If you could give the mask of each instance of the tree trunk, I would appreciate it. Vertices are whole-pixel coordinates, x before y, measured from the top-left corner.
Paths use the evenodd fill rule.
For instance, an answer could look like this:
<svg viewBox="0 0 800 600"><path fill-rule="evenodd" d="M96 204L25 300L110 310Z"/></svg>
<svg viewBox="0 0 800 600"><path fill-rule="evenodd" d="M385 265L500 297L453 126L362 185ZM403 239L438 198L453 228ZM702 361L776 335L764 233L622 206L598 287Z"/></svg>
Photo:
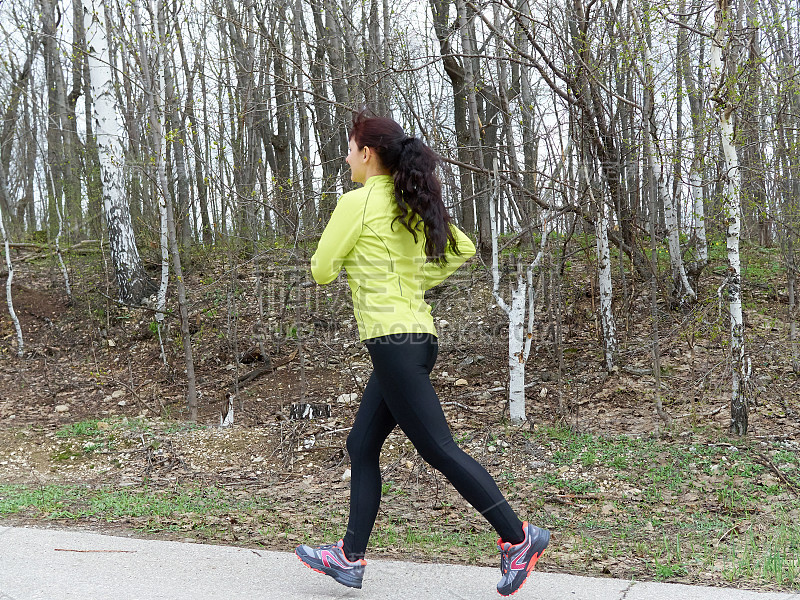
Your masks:
<svg viewBox="0 0 800 600"><path fill-rule="evenodd" d="M208 198L209 188L203 168L204 160L208 160L209 156L201 144L199 134L200 123L195 115L194 106L194 79L199 76L201 80L201 85L204 89L205 77L201 62L202 54L198 55L192 72L189 71L188 59L184 47L183 36L179 29L179 20L176 13L174 26L187 84L187 96L186 107L182 124L182 130L186 131L186 119L188 119L194 153L194 175L197 188L197 196L201 221L202 244L209 247L213 242L213 233L211 223ZM203 124L206 136L208 136L208 122L206 119ZM201 95L205 99L205 92Z"/></svg>
<svg viewBox="0 0 800 600"><path fill-rule="evenodd" d="M744 73L739 87L743 102L737 129L741 139L742 206L746 206L757 231L759 245L766 247L772 246L772 210L768 202L765 175L766 162L761 132L763 126L760 113L763 94L760 75L762 60L760 49L760 30L753 0L744 0L746 22L744 27L747 58L742 66Z"/></svg>
<svg viewBox="0 0 800 600"><path fill-rule="evenodd" d="M663 208L668 239L668 246L672 271L674 296L678 303L683 303L687 297L692 301L696 301L697 296L688 280L681 252L679 224L675 204L666 184L667 170L664 159L664 151L660 144L655 115L655 80L650 55L650 37L647 31L647 39L643 47L644 73L644 117L647 122L646 129L649 134L652 145L646 146L649 171ZM632 15L632 22L637 32L641 36L640 20L644 22L644 16L640 13ZM653 222L651 218L651 229L654 234Z"/></svg>
<svg viewBox="0 0 800 600"><path fill-rule="evenodd" d="M17 227L12 227L14 214L19 212L15 202L9 196L7 188L8 184L8 175L10 171L15 129L16 131L17 126L19 103L27 87L32 65L39 45L39 37L35 35L31 41L24 65L18 73L13 61L11 65L12 80L10 96L7 101L0 130L0 211L5 215L11 230L6 233L12 234ZM33 145L35 156L35 144L39 141L32 137L28 142ZM21 133L30 133L29 128L25 127ZM17 218L20 231L24 224ZM25 118L30 119L26 110Z"/></svg>
<svg viewBox="0 0 800 600"><path fill-rule="evenodd" d="M453 91L453 115L456 138L458 160L463 164L473 164L472 153L469 148L471 135L467 119L467 82L464 68L455 55L451 46L451 34L449 20L450 0L429 0L433 17L434 26L439 44L444 68L450 80ZM460 200L461 204L462 226L468 231L475 231L476 227L474 204L475 192L472 173L467 169L459 168L459 179L461 196Z"/></svg>
<svg viewBox="0 0 800 600"><path fill-rule="evenodd" d="M315 226L321 222L327 222L336 204L336 183L340 166L340 155L343 149L339 147L340 132L338 127L334 124L331 107L325 99L328 98L328 88L326 74L326 53L332 60L336 53L332 46L332 33L325 25L323 19L323 8L320 0L312 0L312 8L317 39L317 44L313 55L309 57L312 90L315 97L313 105L316 116L313 123L322 169L321 193Z"/></svg>
<svg viewBox="0 0 800 600"><path fill-rule="evenodd" d="M197 420L197 404L196 387L186 293L177 236L173 204L165 170L165 161L161 151L164 146L164 135L160 118L165 116L159 109L155 100L153 91L156 87L155 82L150 75L148 53L142 32L138 3L134 2L133 8L140 53L141 55L142 76L148 102L149 121L152 144L157 154L157 174L163 196L163 207L160 212L166 214L166 229L178 295L178 302L181 321L181 333L187 376L187 403L191 422ZM159 48L164 46L164 8L162 0L158 0L157 5L158 33L157 41ZM162 258L163 254L163 230L162 232ZM162 264L162 283L164 277Z"/></svg>
<svg viewBox="0 0 800 600"><path fill-rule="evenodd" d="M529 356L534 327L535 301L533 278L533 272L542 260L549 231L547 222L543 222L541 243L538 254L524 273L522 262L517 262L515 270L516 284L511 286L511 305L507 304L500 293L500 273L498 251L498 229L497 202L501 197L501 186L498 176L498 161L495 161L494 169L495 177L495 189L489 200L489 211L491 234L491 258L493 286L492 293L496 303L507 315L509 322L508 345L509 385L509 411L512 424L518 425L526 421L525 392L525 366Z"/></svg>
<svg viewBox="0 0 800 600"><path fill-rule="evenodd" d="M732 387L729 433L737 435L746 435L748 427L748 388L749 368L744 345L744 327L741 294L741 268L739 247L741 226L740 209L741 178L736 147L734 143L733 111L735 107L731 102L731 96L726 69L735 69L735 65L725 65L722 61L723 50L727 43L727 31L731 22L730 8L726 0L715 0L715 27L712 39L712 50L710 64L713 80L712 89L712 99L716 105L716 116L719 124L724 161L725 185L723 197L723 209L727 224L727 237L728 277L726 284L730 312Z"/></svg>
<svg viewBox="0 0 800 600"><path fill-rule="evenodd" d="M13 265L11 258L9 243L4 224L5 214L0 206L0 233L4 245L4 249L7 272L6 283L6 294L7 306L11 320L14 324L17 336L17 355L22 358L24 351L24 344L22 332L20 324L14 309L12 294L12 285L14 274ZM0 187L4 188L5 174L0 163L0 178L3 178L0 182ZM5 195L8 191L2 188L2 193Z"/></svg>
<svg viewBox="0 0 800 600"><path fill-rule="evenodd" d="M188 139L187 133L181 122L177 97L171 62L174 54L170 45L166 45L162 66L164 77L165 107L164 114L168 128L169 138L172 142L172 154L174 163L177 186L177 208L178 220L177 225L181 248L184 253L188 251L192 242L192 234L189 216L191 209L190 189L185 154L185 150ZM167 44L165 16L162 11L158 16L158 25L160 38Z"/></svg>
<svg viewBox="0 0 800 600"><path fill-rule="evenodd" d="M300 205L304 229L316 224L316 214L311 165L311 145L308 107L305 101L305 82L302 70L302 52L301 43L303 31L305 27L301 0L295 0L293 7L294 34L293 53L294 68L295 72L296 101L299 125L300 141L300 153L299 160L301 164L302 184L302 191L299 206ZM318 102L322 102L321 98Z"/></svg>
<svg viewBox="0 0 800 600"><path fill-rule="evenodd" d="M474 17L471 10L467 10L466 0L456 0L462 45L465 56L462 62L464 77L464 89L466 93L466 102L468 114L468 136L467 141L470 159L469 163L477 166L481 172L485 172L485 166L482 145L482 139L478 105L478 80L473 60L477 53L475 46ZM476 185L473 191L476 210L479 252L485 257L491 250L491 220L488 208L488 182L484 173L473 177L473 181Z"/></svg>
<svg viewBox="0 0 800 600"><path fill-rule="evenodd" d="M678 58L678 68L683 77L690 107L692 127L692 159L689 171L689 188L692 211L692 242L695 247L695 260L687 266L687 275L696 289L699 278L708 261L708 245L706 233L706 223L702 177L704 153L703 147L705 138L704 127L704 114L702 92L702 66L704 59L705 38L701 37L698 70L699 84L695 80L692 73L686 28L682 25L679 30L680 50ZM701 13L698 9L698 0L693 0L692 11L698 14L695 29L699 30ZM683 7L684 0L681 0L679 20L684 24L686 17Z"/></svg>
<svg viewBox="0 0 800 600"><path fill-rule="evenodd" d="M611 261L608 237L608 220L605 203L602 198L595 199L592 190L593 183L590 177L585 162L583 168L587 186L592 202L596 209L597 218L595 228L598 268L598 282L600 305L600 319L603 331L605 364L607 371L611 372L615 366L617 351L616 326L612 308L613 290L611 275Z"/></svg>
<svg viewBox="0 0 800 600"><path fill-rule="evenodd" d="M117 109L117 98L113 86L106 30L94 8L84 7L85 31L92 44L88 49L92 95L94 99L93 118L102 175L104 212L108 226L109 244L120 300L128 304L137 304L154 289L143 266L135 240L124 184L123 169L124 155L120 140L124 138L124 131Z"/></svg>
<svg viewBox="0 0 800 600"><path fill-rule="evenodd" d="M290 124L292 120L292 107L291 96L289 92L289 75L286 68L284 54L285 20L279 19L277 25L277 29L273 42L273 57L277 131L272 134L271 143L275 156L276 170L273 174L274 179L273 184L275 205L280 214L278 229L285 235L293 235L297 226L298 218L297 208L293 202L291 170L292 161L291 156L293 128Z"/></svg>

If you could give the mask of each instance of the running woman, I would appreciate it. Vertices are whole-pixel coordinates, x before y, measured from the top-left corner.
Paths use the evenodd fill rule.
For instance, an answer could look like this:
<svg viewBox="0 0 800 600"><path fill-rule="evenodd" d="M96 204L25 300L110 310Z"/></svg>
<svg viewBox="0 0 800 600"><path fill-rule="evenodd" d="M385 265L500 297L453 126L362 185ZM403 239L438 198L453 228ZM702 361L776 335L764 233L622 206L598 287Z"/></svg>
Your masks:
<svg viewBox="0 0 800 600"><path fill-rule="evenodd" d="M442 282L476 252L471 240L452 224L441 197L441 185L435 173L439 157L418 138L406 135L400 125L388 118L368 117L362 112L353 118L347 158L353 181L364 185L341 196L311 260L312 275L319 285L333 282L343 266L347 272L360 339L369 350L374 370L368 382L346 444L351 462L350 510L346 535L336 543L315 547L300 545L295 552L303 563L349 587L361 588L366 563L364 557L381 499L380 449L390 432L398 425L426 462L442 473L465 499L486 518L499 534L502 577L496 589L504 597L517 592L549 542L550 532L519 520L488 471L455 444L429 376L437 358L438 344L430 307L424 300L424 292Z"/></svg>

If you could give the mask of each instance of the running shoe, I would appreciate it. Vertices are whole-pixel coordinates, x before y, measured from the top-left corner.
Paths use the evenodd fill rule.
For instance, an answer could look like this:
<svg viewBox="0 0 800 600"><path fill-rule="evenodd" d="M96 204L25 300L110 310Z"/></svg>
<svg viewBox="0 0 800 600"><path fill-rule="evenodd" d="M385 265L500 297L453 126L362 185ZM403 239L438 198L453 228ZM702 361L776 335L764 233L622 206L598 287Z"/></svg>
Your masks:
<svg viewBox="0 0 800 600"><path fill-rule="evenodd" d="M501 596L510 596L517 592L522 585L549 543L550 532L530 524L526 521L522 524L525 536L523 541L515 545L505 542L501 538L497 542L501 552L501 568L502 578L496 587Z"/></svg>
<svg viewBox="0 0 800 600"><path fill-rule="evenodd" d="M342 549L344 540L340 540L336 543L314 547L303 545L298 546L295 553L304 564L315 571L331 576L338 582L346 586L361 589L363 576L366 560L348 561Z"/></svg>

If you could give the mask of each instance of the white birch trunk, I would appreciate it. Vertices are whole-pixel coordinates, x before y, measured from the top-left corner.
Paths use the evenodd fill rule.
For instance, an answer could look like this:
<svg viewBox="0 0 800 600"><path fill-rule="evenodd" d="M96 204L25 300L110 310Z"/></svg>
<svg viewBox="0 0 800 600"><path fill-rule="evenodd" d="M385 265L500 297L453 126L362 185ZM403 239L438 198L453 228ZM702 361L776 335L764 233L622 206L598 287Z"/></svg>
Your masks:
<svg viewBox="0 0 800 600"><path fill-rule="evenodd" d="M600 316L604 339L604 350L606 369L610 372L614 369L617 350L616 329L612 306L613 296L613 289L611 275L611 262L608 235L608 218L606 212L605 202L595 200L587 168L584 163L583 168L589 193L593 203L597 206L596 229L596 242L598 265L598 280L600 307Z"/></svg>
<svg viewBox="0 0 800 600"><path fill-rule="evenodd" d="M165 164L160 152L164 147L165 139L153 91L154 81L150 74L148 63L148 54L141 28L141 22L138 7L138 1L134 1L133 8L136 30L139 43L143 76L148 104L152 144L159 148L158 167L157 172L166 214L166 233L172 260L172 266L176 276L176 286L178 294L178 304L181 321L181 330L187 378L187 401L190 421L197 421L197 400L196 383L190 334L186 292L177 239L173 205L165 170ZM160 48L165 40L162 1L157 3L158 27L157 43ZM162 229L162 245L164 234Z"/></svg>
<svg viewBox="0 0 800 600"><path fill-rule="evenodd" d="M715 0L715 24L710 61L713 83L711 99L716 103L715 113L719 122L726 177L723 197L723 207L727 223L727 255L729 266L726 285L728 295L731 324L731 350L732 386L730 432L739 435L746 435L748 426L748 405L747 388L749 375L744 344L744 328L741 297L741 268L739 247L740 241L740 200L741 178L737 152L734 142L734 129L731 117L733 108L728 101L728 91L722 57L728 23L730 19L728 0Z"/></svg>
<svg viewBox="0 0 800 600"><path fill-rule="evenodd" d="M60 247L60 240L63 230L63 220L60 205L64 205L65 201L65 196L62 186L61 203L57 202L55 204L58 222L58 227L57 234L55 238L55 244L56 252L65 282L65 287L69 302L72 301L71 287L68 272L65 265ZM50 180L53 190L57 190L51 169L49 175Z"/></svg>
<svg viewBox="0 0 800 600"><path fill-rule="evenodd" d="M657 190L659 199L663 202L668 240L668 247L676 297L680 302L687 296L696 301L696 294L689 282L681 253L679 228L675 203L666 183L666 170L663 158L663 153L657 131L657 127L655 119L655 107L654 78L649 43L645 43L643 47L643 55L645 66L645 74L643 83L648 100L645 104L645 113L644 117L649 123L649 129L651 144L648 148L647 157L650 170L657 182ZM638 35L643 38L639 21L644 18L634 11L630 3L631 20Z"/></svg>
<svg viewBox="0 0 800 600"><path fill-rule="evenodd" d="M13 273L13 266L10 255L10 247L3 221L4 217L2 210L2 206L0 206L0 233L3 239L7 269L6 296L9 313L11 319L14 324L16 330L18 347L17 354L19 357L23 357L24 347L24 342L21 327L13 305L12 291Z"/></svg>
<svg viewBox="0 0 800 600"><path fill-rule="evenodd" d="M68 273L63 258L60 246L60 239L63 228L63 220L61 211L58 202L56 202L56 208L58 220L58 230L55 239L55 245L56 253L65 282L66 293L69 301L72 301L71 287ZM65 200L63 189L62 186L62 205Z"/></svg>
<svg viewBox="0 0 800 600"><path fill-rule="evenodd" d="M511 423L520 424L526 420L525 401L525 361L524 352L525 330L525 311L528 298L527 289L527 283L523 277L521 266L518 264L516 286L511 285L511 305L508 313L509 325L509 335L508 344L509 354L508 358L509 370L509 407ZM496 221L493 216L492 221Z"/></svg>
<svg viewBox="0 0 800 600"><path fill-rule="evenodd" d="M611 274L611 263L608 236L608 219L606 213L605 201L598 204L597 241L597 249L599 284L600 311L605 343L604 346L606 366L608 371L613 371L617 350L617 344L615 326L615 321L612 308L613 292Z"/></svg>
<svg viewBox="0 0 800 600"><path fill-rule="evenodd" d="M155 317L156 321L162 361L166 369L168 365L162 337L162 328L166 303L166 297L169 280L169 257L168 234L168 225L166 199L162 193L158 200L160 223L161 276L159 289L157 294L156 311ZM166 156L166 139L162 136L160 152L159 156L157 157L159 174L163 167L163 157ZM164 105L163 101L159 104Z"/></svg>
<svg viewBox="0 0 800 600"><path fill-rule="evenodd" d="M694 301L698 298L688 279L681 251L679 230L675 204L665 182L665 173L663 161L659 158L657 162L652 149L657 143L653 129L653 123L651 123L651 131L653 137L649 159L650 167L653 174L657 179L657 190L663 204L668 237L668 246L672 272L677 299L681 300L687 296Z"/></svg>
<svg viewBox="0 0 800 600"><path fill-rule="evenodd" d="M690 191L693 207L693 232L696 243L698 261L704 265L708 263L708 246L706 232L703 195L702 192L702 182L700 172L700 158L695 158L692 163L689 178Z"/></svg>
<svg viewBox="0 0 800 600"><path fill-rule="evenodd" d="M125 191L123 174L124 158L122 143L125 133L122 120L117 107L117 98L114 89L106 29L99 14L95 9L102 6L98 0L94 0L95 6L89 1L84 8L84 19L87 42L91 92L94 101L92 117L99 155L103 194L103 203L108 229L110 250L121 302L136 304L148 293L150 282L144 270L135 240L129 208Z"/></svg>
<svg viewBox="0 0 800 600"><path fill-rule="evenodd" d="M496 199L499 195L499 182L495 191L490 197L490 204L489 208L492 246L492 259L493 295L498 305L506 314L509 320L508 356L509 372L509 407L510 419L513 424L520 424L526 421L525 396L525 366L529 355L533 333L535 298L533 279L533 271L539 264L543 256L549 231L547 218L543 221L541 245L536 257L524 273L520 264L517 265L517 278L516 285L511 284L511 306L506 303L499 291L500 280L497 235ZM528 316L526 328L526 310Z"/></svg>

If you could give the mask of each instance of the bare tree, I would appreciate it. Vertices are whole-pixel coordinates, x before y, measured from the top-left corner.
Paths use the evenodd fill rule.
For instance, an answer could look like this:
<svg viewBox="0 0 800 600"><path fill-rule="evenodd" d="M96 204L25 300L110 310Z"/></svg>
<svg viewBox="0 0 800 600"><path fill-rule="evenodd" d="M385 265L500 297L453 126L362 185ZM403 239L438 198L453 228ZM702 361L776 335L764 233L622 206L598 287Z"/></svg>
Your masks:
<svg viewBox="0 0 800 600"><path fill-rule="evenodd" d="M100 161L103 185L103 204L108 228L109 244L120 300L134 305L151 292L153 287L144 269L134 235L123 179L124 151L122 147L123 129L118 110L118 102L113 83L106 28L92 6L84 8L84 21L89 43L88 52L93 102L93 121Z"/></svg>
<svg viewBox="0 0 800 600"><path fill-rule="evenodd" d="M153 147L157 150L157 174L164 200L164 212L166 216L166 231L169 243L178 294L178 302L181 321L181 332L187 376L187 403L190 421L197 421L197 398L191 337L189 327L188 305L178 242L173 204L165 170L165 162L161 154L165 139L161 121L168 108L160 109L155 99L154 90L158 88L150 73L148 50L144 40L138 2L134 2L133 6L136 29L139 47L141 74L148 101L150 127ZM166 44L166 21L165 10L162 0L157 0L155 18L147 1L152 20L157 20L158 41L159 47ZM165 106L169 101L170 92L167 72L165 68L163 86L165 93ZM162 257L163 255L163 232L162 234Z"/></svg>
<svg viewBox="0 0 800 600"><path fill-rule="evenodd" d="M715 27L712 39L712 47L710 64L713 78L711 101L715 103L714 108L719 125L722 148L725 160L723 206L727 223L727 239L728 275L724 287L727 293L730 313L732 386L730 430L731 434L746 435L748 426L749 381L750 367L744 344L744 324L742 311L740 246L741 218L741 178L737 150L734 139L733 112L736 106L730 97L735 93L731 88L736 82L735 64L723 63L723 52L728 42L732 18L728 0L715 0ZM726 56L732 56L729 51Z"/></svg>

